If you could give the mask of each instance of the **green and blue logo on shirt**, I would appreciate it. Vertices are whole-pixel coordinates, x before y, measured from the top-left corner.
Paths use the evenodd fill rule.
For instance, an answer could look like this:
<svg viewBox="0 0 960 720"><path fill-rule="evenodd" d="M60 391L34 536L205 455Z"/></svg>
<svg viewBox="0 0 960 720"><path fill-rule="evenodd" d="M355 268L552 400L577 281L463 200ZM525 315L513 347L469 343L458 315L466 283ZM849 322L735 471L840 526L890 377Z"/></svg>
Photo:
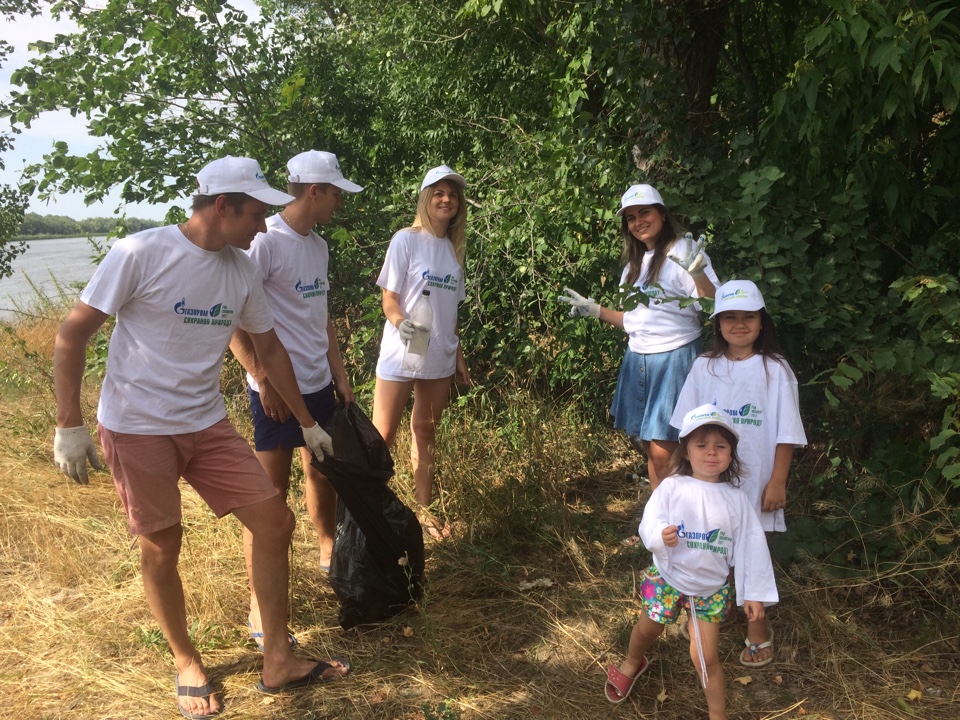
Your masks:
<svg viewBox="0 0 960 720"><path fill-rule="evenodd" d="M686 542L687 548L708 550L714 553L724 555L728 555L728 547L731 537L719 528L706 531L694 531L685 529L685 523L681 522L678 526L677 536Z"/></svg>
<svg viewBox="0 0 960 720"><path fill-rule="evenodd" d="M741 426L745 425L759 427L763 424L763 411L755 403L748 403L736 408L724 408L723 411L731 417L735 426ZM716 399L713 403L716 404Z"/></svg>
<svg viewBox="0 0 960 720"><path fill-rule="evenodd" d="M174 305L174 313L183 316L183 323L188 324L222 326L228 326L232 325L231 315L235 312L222 303L217 303L208 309L202 308L190 307L184 297Z"/></svg>
<svg viewBox="0 0 960 720"><path fill-rule="evenodd" d="M298 278L298 280L295 285L295 290L305 299L318 296L322 296L326 294L326 289L323 287L324 283L318 276L312 283L305 283Z"/></svg>
<svg viewBox="0 0 960 720"><path fill-rule="evenodd" d="M427 287L433 287L456 292L459 282L459 278L453 274L448 274L444 276L438 276L430 274L430 270L428 269L422 273L421 278L427 280Z"/></svg>

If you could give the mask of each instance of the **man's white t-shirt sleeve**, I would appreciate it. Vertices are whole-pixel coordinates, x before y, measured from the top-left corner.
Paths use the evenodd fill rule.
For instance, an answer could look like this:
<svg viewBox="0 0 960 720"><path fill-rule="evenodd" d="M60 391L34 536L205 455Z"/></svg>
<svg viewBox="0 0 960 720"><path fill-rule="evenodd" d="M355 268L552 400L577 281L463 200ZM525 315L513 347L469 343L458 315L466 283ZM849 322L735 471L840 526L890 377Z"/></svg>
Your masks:
<svg viewBox="0 0 960 720"><path fill-rule="evenodd" d="M133 297L141 284L142 274L137 257L132 251L133 238L124 238L116 242L100 263L92 278L81 293L80 300L89 306L108 315L114 315Z"/></svg>
<svg viewBox="0 0 960 720"><path fill-rule="evenodd" d="M240 327L247 332L258 334L268 332L274 328L274 319L265 297L263 286L263 278L258 267L250 287L250 292L240 314Z"/></svg>

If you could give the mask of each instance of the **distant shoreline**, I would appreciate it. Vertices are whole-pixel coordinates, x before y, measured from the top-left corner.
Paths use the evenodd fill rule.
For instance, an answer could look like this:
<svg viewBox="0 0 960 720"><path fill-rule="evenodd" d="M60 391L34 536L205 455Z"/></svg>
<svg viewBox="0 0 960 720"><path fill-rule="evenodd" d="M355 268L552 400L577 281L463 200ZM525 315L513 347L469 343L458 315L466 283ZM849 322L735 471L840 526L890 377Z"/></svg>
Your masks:
<svg viewBox="0 0 960 720"><path fill-rule="evenodd" d="M74 233L70 234L49 235L27 236L16 236L8 242L29 242L46 240L61 239L83 238L99 240L106 238L106 234L94 234L86 235Z"/></svg>

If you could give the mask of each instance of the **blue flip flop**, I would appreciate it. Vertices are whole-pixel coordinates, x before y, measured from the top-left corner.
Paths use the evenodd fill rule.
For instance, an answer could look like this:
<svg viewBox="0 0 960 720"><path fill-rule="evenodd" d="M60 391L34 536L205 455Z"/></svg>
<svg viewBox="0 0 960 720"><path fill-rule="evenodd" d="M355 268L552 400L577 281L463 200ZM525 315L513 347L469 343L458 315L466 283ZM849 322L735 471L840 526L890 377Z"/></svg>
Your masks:
<svg viewBox="0 0 960 720"><path fill-rule="evenodd" d="M209 720L216 717L222 713L222 710L212 713L202 714L192 713L183 708L179 701L179 697L183 696L192 697L202 697L207 698L216 691L212 682L208 682L200 687L190 686L181 686L179 683L179 674L176 675L175 683L178 709L183 716L192 720Z"/></svg>
<svg viewBox="0 0 960 720"><path fill-rule="evenodd" d="M261 678L256 685L257 690L265 694L275 695L285 691L306 686L315 683L328 683L344 678L339 673L326 678L322 674L335 666L325 661L317 661L317 663L309 673L300 679L287 683L279 687L271 687L266 685ZM340 663L349 673L351 666L347 659L339 656L331 656L330 660Z"/></svg>
<svg viewBox="0 0 960 720"><path fill-rule="evenodd" d="M254 631L252 624L249 620L248 623L250 630L251 637L257 646L260 652L264 652L265 648L262 642L263 637L263 633L261 632ZM291 649L295 648L299 645L296 638L292 633L288 633Z"/></svg>

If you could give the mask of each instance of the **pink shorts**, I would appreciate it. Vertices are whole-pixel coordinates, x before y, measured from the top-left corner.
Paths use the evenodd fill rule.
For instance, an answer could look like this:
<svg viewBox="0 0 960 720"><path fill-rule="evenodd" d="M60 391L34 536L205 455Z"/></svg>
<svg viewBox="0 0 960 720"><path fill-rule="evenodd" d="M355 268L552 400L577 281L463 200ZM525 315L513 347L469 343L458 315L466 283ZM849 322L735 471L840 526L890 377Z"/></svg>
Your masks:
<svg viewBox="0 0 960 720"><path fill-rule="evenodd" d="M193 487L219 518L234 510L261 502L278 494L246 440L241 437L227 418L199 432L171 435L142 435L119 433L98 425L98 431L106 460L112 471L116 488L127 515L129 531L135 535L143 535L176 525L181 519L181 498L178 482L181 477Z"/></svg>

